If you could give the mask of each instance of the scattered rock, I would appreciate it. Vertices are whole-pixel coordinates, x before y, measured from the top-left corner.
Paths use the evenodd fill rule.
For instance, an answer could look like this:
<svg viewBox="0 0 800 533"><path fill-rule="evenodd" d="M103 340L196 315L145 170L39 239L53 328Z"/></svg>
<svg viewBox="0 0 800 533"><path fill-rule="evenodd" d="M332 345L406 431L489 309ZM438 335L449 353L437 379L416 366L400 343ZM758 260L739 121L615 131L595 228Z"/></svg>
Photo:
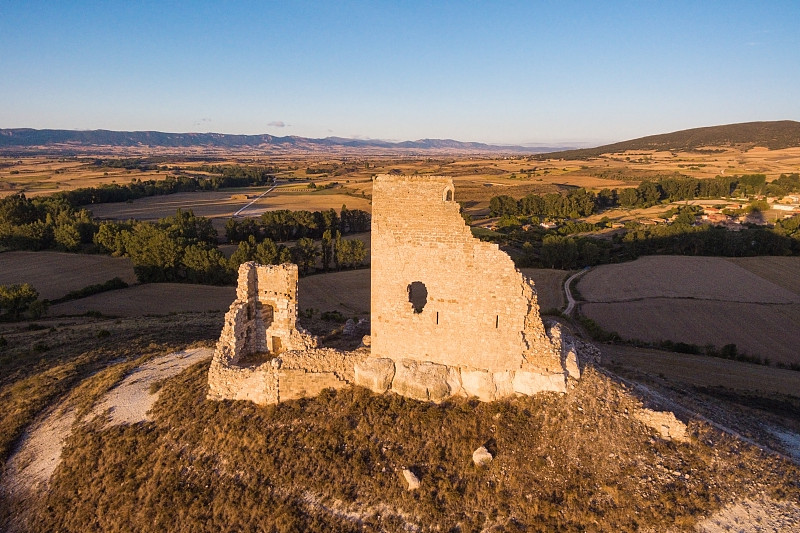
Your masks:
<svg viewBox="0 0 800 533"><path fill-rule="evenodd" d="M402 474L407 484L407 490L412 491L418 489L420 486L420 481L418 477L414 473L408 469L403 469Z"/></svg>
<svg viewBox="0 0 800 533"><path fill-rule="evenodd" d="M361 346L364 347L370 347L371 345L371 336L369 335L365 335L362 337Z"/></svg>
<svg viewBox="0 0 800 533"><path fill-rule="evenodd" d="M391 359L383 358L374 358L370 357L360 362L356 363L354 367L355 377L355 384L361 386L368 388L372 391L380 394L386 392L390 386L395 375L395 367L394 363Z"/></svg>
<svg viewBox="0 0 800 533"><path fill-rule="evenodd" d="M567 352L564 357L564 367L568 378L579 380L581 376L581 372L580 367L578 361L578 357L575 348L570 348Z"/></svg>
<svg viewBox="0 0 800 533"><path fill-rule="evenodd" d="M484 447L486 446L482 446L473 451L472 458L475 465L480 467L489 464L493 459L492 454Z"/></svg>
<svg viewBox="0 0 800 533"><path fill-rule="evenodd" d="M685 424L677 419L672 412L666 411L655 411L648 409L637 409L634 413L634 417L649 427L657 431L663 439L679 442L688 442L687 428Z"/></svg>

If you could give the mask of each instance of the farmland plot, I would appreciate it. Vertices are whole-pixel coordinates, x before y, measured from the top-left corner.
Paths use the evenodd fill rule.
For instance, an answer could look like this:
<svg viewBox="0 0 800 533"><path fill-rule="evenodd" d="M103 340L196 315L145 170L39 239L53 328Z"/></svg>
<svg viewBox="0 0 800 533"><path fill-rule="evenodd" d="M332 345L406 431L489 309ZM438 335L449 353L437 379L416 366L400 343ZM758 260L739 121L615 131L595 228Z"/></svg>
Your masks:
<svg viewBox="0 0 800 533"><path fill-rule="evenodd" d="M774 258L754 258L747 270L723 258L651 256L630 263L602 266L586 274L578 283L578 289L585 302L581 304L581 313L597 322L604 330L617 332L622 338L656 342L666 340L704 346L711 343L719 348L727 344L736 344L739 352L783 363L800 363L800 295L786 287L793 287L800 273L796 270L780 285L770 280L778 280L785 263Z"/></svg>
<svg viewBox="0 0 800 533"><path fill-rule="evenodd" d="M153 220L174 215L177 209L187 210L192 209L195 215L216 219L230 218L236 211L246 206L268 188L260 187L252 189L202 192L192 192L142 198L131 202L98 204L87 206L95 218L124 220L128 219ZM330 193L323 191L316 193L282 192L279 188L254 202L246 211L246 216L258 216L267 211L284 209L318 211L332 209L340 210L343 204L352 209L372 210L368 199L352 196L342 193ZM243 192L253 198L241 199Z"/></svg>
<svg viewBox="0 0 800 533"><path fill-rule="evenodd" d="M90 285L103 283L117 276L129 284L137 283L130 258L117 258L101 255L89 255L42 251L38 252L22 251L0 253L0 284L12 284L31 283L39 292L40 298L52 300L63 296L72 291L78 290Z"/></svg>
<svg viewBox="0 0 800 533"><path fill-rule="evenodd" d="M564 281L569 274L568 271L552 269L542 269L524 268L520 270L524 275L532 280L537 294L538 304L541 311L553 309L562 309L565 305L565 300L563 290L563 285Z"/></svg>

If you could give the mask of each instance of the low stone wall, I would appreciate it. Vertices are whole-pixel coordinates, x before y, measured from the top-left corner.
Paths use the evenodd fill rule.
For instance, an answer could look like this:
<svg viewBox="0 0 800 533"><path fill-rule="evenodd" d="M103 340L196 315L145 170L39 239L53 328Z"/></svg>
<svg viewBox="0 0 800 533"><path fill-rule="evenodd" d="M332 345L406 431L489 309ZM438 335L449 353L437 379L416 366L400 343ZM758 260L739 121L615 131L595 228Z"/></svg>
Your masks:
<svg viewBox="0 0 800 533"><path fill-rule="evenodd" d="M348 352L326 348L303 351L290 351L269 359L256 365L240 366L233 364L226 364L217 358L212 361L208 376L209 389L208 398L215 400L229 399L238 400L248 400L258 404L272 404L288 400L318 395L325 388L339 389L354 383L354 367L368 357L368 351L364 349Z"/></svg>

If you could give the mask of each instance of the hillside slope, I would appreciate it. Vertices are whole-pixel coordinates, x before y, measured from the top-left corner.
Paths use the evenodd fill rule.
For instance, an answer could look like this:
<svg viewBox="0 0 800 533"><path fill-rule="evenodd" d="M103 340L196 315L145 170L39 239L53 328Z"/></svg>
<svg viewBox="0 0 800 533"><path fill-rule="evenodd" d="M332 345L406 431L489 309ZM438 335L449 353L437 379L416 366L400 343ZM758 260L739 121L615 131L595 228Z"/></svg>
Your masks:
<svg viewBox="0 0 800 533"><path fill-rule="evenodd" d="M543 159L555 157L566 159L583 159L600 156L602 154L636 150L689 151L714 146L738 146L745 148L761 146L774 150L800 146L800 122L788 121L753 122L697 128L644 137L587 149L562 151L536 156Z"/></svg>

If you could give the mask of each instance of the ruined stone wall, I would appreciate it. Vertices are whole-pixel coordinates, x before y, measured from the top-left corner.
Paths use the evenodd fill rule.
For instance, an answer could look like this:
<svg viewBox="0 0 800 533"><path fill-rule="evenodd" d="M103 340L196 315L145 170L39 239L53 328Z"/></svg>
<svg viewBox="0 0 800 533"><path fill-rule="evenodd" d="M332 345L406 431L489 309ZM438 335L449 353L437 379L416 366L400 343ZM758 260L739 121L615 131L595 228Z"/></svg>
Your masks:
<svg viewBox="0 0 800 533"><path fill-rule="evenodd" d="M292 351L302 352L316 348L316 339L296 327L298 268L295 264L272 265L266 266L250 262L240 265L236 297L225 317L225 321L209 371L209 398L247 400L262 404L279 402L282 378L289 378L289 388L317 390L322 382L328 383L332 386L338 383L348 384L331 372L329 376L315 376L313 372L302 372L297 377L293 369L281 370L281 363L275 356ZM310 362L318 359L310 355ZM303 386L304 379L309 382Z"/></svg>
<svg viewBox="0 0 800 533"><path fill-rule="evenodd" d="M424 361L456 367L468 367L496 372L516 370L527 364L544 371L561 372L560 347L552 344L539 317L535 291L531 283L515 268L511 259L495 245L475 239L461 217L451 178L436 176L414 177L377 176L373 184L371 297L372 357ZM424 305L410 303L409 289L419 301L421 292L425 300Z"/></svg>

